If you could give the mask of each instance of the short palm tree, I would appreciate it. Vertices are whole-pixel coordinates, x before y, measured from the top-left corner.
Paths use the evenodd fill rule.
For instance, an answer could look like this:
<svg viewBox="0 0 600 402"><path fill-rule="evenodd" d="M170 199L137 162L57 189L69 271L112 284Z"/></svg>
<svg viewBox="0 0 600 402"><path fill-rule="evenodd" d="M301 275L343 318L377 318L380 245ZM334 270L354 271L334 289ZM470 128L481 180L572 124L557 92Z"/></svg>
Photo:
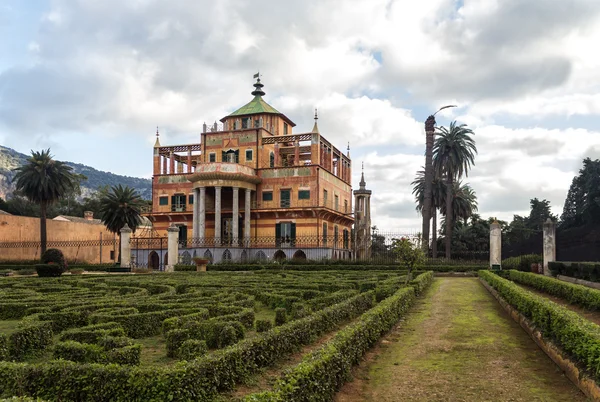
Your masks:
<svg viewBox="0 0 600 402"><path fill-rule="evenodd" d="M23 166L15 169L16 174L12 181L16 183L16 190L22 194L30 201L40 205L40 231L41 251L42 255L46 251L47 241L47 232L46 228L47 208L70 192L74 191L77 181L71 167L62 162L53 160L49 149L38 152L32 151L31 156Z"/></svg>
<svg viewBox="0 0 600 402"><path fill-rule="evenodd" d="M456 219L462 219L466 225L468 220L478 209L478 204L476 194L469 184L462 184L460 180L454 183L452 202L452 216ZM445 217L446 213L446 205L445 200L446 196L444 193L443 200L440 204L440 211Z"/></svg>
<svg viewBox="0 0 600 402"><path fill-rule="evenodd" d="M101 219L108 230L119 235L119 251L118 262L122 261L120 253L121 247L121 237L120 230L127 224L134 233L137 228L142 222L140 211L142 201L136 190L127 186L124 187L120 184L116 186L112 186L110 190L103 192L100 198L100 209Z"/></svg>
<svg viewBox="0 0 600 402"><path fill-rule="evenodd" d="M474 132L464 124L458 126L455 121L450 124L448 129L444 127L438 128L438 135L435 141L433 152L433 160L434 170L439 177L445 177L447 182L446 195L446 210L450 212L446 215L446 238L445 240L446 256L449 260L451 256L452 214L452 198L453 182L463 176L468 176L468 171L474 163L475 154L477 154L477 149L473 138Z"/></svg>

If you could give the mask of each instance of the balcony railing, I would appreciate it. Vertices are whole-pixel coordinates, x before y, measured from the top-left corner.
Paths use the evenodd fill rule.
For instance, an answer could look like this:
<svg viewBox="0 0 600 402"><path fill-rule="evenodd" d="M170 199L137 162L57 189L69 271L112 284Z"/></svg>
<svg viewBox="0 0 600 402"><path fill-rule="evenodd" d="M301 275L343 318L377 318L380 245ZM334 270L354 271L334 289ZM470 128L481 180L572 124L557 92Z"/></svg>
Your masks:
<svg viewBox="0 0 600 402"><path fill-rule="evenodd" d="M304 200L295 200L279 199L281 200L263 201L257 201L253 202L251 207L254 209L288 208L309 208L322 207L331 209L342 214L351 215L351 206L342 204L342 205L331 200L322 199L317 201L312 199Z"/></svg>
<svg viewBox="0 0 600 402"><path fill-rule="evenodd" d="M174 204L172 205L171 206L171 212L185 212L186 210L186 205L178 204Z"/></svg>

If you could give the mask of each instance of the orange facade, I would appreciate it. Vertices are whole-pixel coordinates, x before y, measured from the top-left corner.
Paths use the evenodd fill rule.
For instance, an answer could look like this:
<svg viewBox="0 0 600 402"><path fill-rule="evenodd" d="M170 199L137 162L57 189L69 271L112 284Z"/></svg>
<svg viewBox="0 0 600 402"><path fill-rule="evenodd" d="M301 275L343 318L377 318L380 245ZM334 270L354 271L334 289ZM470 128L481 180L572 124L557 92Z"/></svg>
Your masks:
<svg viewBox="0 0 600 402"><path fill-rule="evenodd" d="M219 125L205 126L197 144L162 146L157 139L154 149L154 163L152 211L146 214L153 222L155 231L165 236L167 228L173 224L180 227L180 241L194 241L198 244L240 244L255 245L271 237L278 242L311 243L309 247L329 247L342 250L350 250L350 234L354 220L352 213L351 161L320 134L316 122L311 132L293 133L295 123L263 101L262 85L258 79L253 92L254 100L221 120Z"/></svg>

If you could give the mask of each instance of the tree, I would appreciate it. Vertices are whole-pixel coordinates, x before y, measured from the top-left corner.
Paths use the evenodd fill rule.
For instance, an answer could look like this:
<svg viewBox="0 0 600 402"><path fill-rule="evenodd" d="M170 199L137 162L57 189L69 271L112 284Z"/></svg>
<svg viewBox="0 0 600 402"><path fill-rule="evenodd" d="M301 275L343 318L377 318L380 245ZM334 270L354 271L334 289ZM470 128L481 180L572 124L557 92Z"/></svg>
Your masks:
<svg viewBox="0 0 600 402"><path fill-rule="evenodd" d="M557 217L551 213L550 206L550 201L544 199L540 201L538 198L530 199L530 206L531 208L529 217L527 219L527 227L531 230L535 231L539 231L543 230L543 223L549 218L554 221L556 221Z"/></svg>
<svg viewBox="0 0 600 402"><path fill-rule="evenodd" d="M452 193L452 216L457 219L462 219L466 225L468 220L478 209L477 197L474 191L468 183L463 185L460 181L454 182ZM447 204L445 201L447 194L446 192L442 197L442 201L440 204L440 211L445 217Z"/></svg>
<svg viewBox="0 0 600 402"><path fill-rule="evenodd" d="M600 160L593 160L587 158L583 160L583 168L579 170L579 174L574 178L570 187L568 193L564 206L560 224L562 228L566 228L582 226L587 223L600 223Z"/></svg>
<svg viewBox="0 0 600 402"><path fill-rule="evenodd" d="M400 239L393 239L392 244L392 249L396 255L401 264L408 270L406 280L407 284L411 279L411 275L413 270L423 265L425 261L425 255L421 247L417 244L415 244L405 237Z"/></svg>
<svg viewBox="0 0 600 402"><path fill-rule="evenodd" d="M49 149L38 152L32 151L32 156L28 158L27 163L14 170L17 172L13 180L16 184L16 190L22 193L28 200L37 204L40 206L40 229L41 253L46 252L47 239L46 226L47 208L65 196L65 195L74 190L76 178L72 171L72 168L62 162L53 160Z"/></svg>
<svg viewBox="0 0 600 402"><path fill-rule="evenodd" d="M437 258L437 209L440 208L445 199L446 187L445 183L438 176L434 176L431 186L431 211L430 215L432 218L432 254L433 258ZM417 204L416 208L417 212L423 214L425 187L425 170L417 171L417 175L415 179L411 184L413 188L412 194L415 195L415 200ZM426 240L424 243L429 244Z"/></svg>
<svg viewBox="0 0 600 402"><path fill-rule="evenodd" d="M466 124L458 125L452 121L448 129L442 126L438 129L439 133L434 145L433 152L433 162L434 170L439 177L445 177L447 183L446 194L446 209L448 212L446 218L446 258L451 258L452 214L452 196L453 184L455 180L460 179L463 175L468 177L468 171L474 163L474 158L477 151L475 143L471 135L474 135L473 131L467 128Z"/></svg>
<svg viewBox="0 0 600 402"><path fill-rule="evenodd" d="M134 233L137 228L142 222L140 212L140 208L142 201L136 190L127 186L123 187L120 183L118 186L112 186L110 190L102 193L101 194L100 202L101 206L100 210L101 216L100 218L108 230L119 235L119 252L118 261L120 264L121 258L120 252L121 248L121 237L120 230L127 224Z"/></svg>

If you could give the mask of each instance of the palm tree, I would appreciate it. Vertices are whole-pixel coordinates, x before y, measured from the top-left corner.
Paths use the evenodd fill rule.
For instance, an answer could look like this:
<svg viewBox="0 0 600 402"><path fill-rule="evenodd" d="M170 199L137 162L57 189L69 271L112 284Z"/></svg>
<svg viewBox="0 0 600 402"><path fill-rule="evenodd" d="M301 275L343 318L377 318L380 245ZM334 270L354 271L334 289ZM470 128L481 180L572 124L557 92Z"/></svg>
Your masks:
<svg viewBox="0 0 600 402"><path fill-rule="evenodd" d="M46 220L48 207L75 189L76 183L76 176L72 171L71 167L62 162L53 160L49 149L39 152L31 151L31 156L23 166L15 169L16 174L12 181L16 183L16 190L22 194L30 201L40 205L40 231L41 251L42 255L46 250L47 243Z"/></svg>
<svg viewBox="0 0 600 402"><path fill-rule="evenodd" d="M462 184L460 180L456 182L454 182L452 195L452 216L456 219L462 219L466 225L469 218L477 212L478 206L476 194L469 184ZM446 214L446 204L445 202L446 194L444 194L442 203L441 201L440 212L445 216Z"/></svg>
<svg viewBox="0 0 600 402"><path fill-rule="evenodd" d="M458 126L454 120L447 129L443 126L439 128L438 136L435 141L433 150L434 168L439 177L445 177L447 181L446 195L446 210L449 212L446 217L446 258L450 260L451 254L452 214L452 192L454 180L460 179L463 175L468 176L468 171L474 163L474 158L477 151L475 142L471 136L475 133L464 124Z"/></svg>
<svg viewBox="0 0 600 402"><path fill-rule="evenodd" d="M430 215L432 218L432 254L433 258L437 258L437 209L440 208L445 198L445 194L446 188L444 183L439 177L435 176L431 184L431 210ZM426 177L425 170L417 171L417 176L411 184L413 188L412 194L415 196L415 200L417 204L416 210L423 215L423 211L425 203L425 193Z"/></svg>
<svg viewBox="0 0 600 402"><path fill-rule="evenodd" d="M123 187L120 183L118 186L112 186L109 191L103 191L100 198L100 209L101 219L109 231L119 235L119 252L118 261L120 264L121 237L120 230L127 224L134 233L137 228L142 222L140 211L142 201L136 190L127 186Z"/></svg>

